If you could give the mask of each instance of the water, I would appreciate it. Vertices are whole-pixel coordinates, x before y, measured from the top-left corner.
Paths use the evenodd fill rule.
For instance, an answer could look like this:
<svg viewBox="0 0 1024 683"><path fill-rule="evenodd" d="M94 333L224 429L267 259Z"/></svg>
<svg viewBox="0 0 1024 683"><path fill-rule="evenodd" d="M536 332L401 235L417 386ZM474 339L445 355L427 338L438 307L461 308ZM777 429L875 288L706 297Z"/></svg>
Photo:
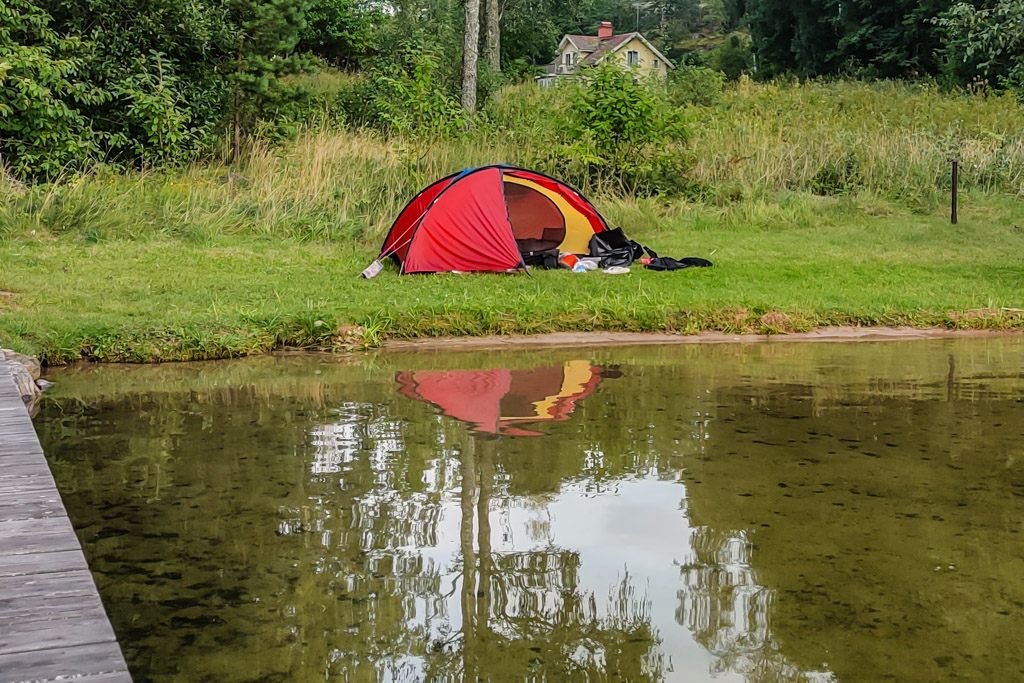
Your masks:
<svg viewBox="0 0 1024 683"><path fill-rule="evenodd" d="M654 680L805 681L1019 679L1024 673L1019 641L1024 623L1024 339L896 343L718 345L335 357L288 356L179 366L78 368L63 372L35 422L136 681Z"/></svg>

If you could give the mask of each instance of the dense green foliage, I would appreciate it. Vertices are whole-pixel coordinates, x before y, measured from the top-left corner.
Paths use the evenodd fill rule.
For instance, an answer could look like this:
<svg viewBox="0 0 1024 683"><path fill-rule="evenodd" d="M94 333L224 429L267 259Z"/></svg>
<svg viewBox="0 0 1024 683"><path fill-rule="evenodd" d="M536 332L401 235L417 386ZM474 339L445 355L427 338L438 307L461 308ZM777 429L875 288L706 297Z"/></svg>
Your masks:
<svg viewBox="0 0 1024 683"><path fill-rule="evenodd" d="M909 77L936 73L936 54L939 47L938 30L931 21L951 5L949 0L898 0L886 3L857 0L841 2L834 0L757 0L750 5L750 21L756 47L766 73L791 72L801 76L847 73L884 77Z"/></svg>
<svg viewBox="0 0 1024 683"><path fill-rule="evenodd" d="M599 21L612 20L617 32L639 29L664 53L683 65L665 93L647 85L630 90L621 77L616 87L627 105L609 138L603 127L613 112L606 90L614 77L596 73L572 99L574 111L543 139L556 145L547 158L619 184L624 191L677 191L685 184L664 182L684 169L688 157L678 145L670 168L648 154L664 140L679 141L681 136L666 133L664 104L707 103L721 90L715 76L691 68L708 68L732 81L750 78L841 76L938 80L943 86L1020 90L1024 84L1024 0L982 0L969 4L932 0L922 3L819 0L650 0L639 4L622 0L506 0L501 3L501 72L480 66L476 90L483 114L468 118L459 108L463 7L457 0L400 0L387 6L350 0L130 0L0 0L0 168L22 180L49 180L106 164L122 168L147 168L213 158L233 142L236 161L243 146L261 138L277 142L319 125L406 134L428 141L438 135L449 138L492 125L487 104L509 81L531 80L539 65L549 62L564 33L593 34ZM357 73L341 88L326 92L313 80L288 77L320 67ZM580 156L567 161L569 147ZM521 111L528 120L540 112Z"/></svg>
<svg viewBox="0 0 1024 683"><path fill-rule="evenodd" d="M965 3L958 3L946 14L935 20L948 34L946 53L951 71L962 76L973 74L983 77L996 85L1024 92L1024 0L998 0L989 6L979 7Z"/></svg>
<svg viewBox="0 0 1024 683"><path fill-rule="evenodd" d="M601 189L627 194L676 193L683 189L688 154L677 144L688 138L684 111L674 107L661 86L636 80L632 74L612 65L602 65L595 68L581 85L576 86L571 92L568 116L572 123L568 128L567 147L561 151L563 166L585 163L591 183Z"/></svg>
<svg viewBox="0 0 1024 683"><path fill-rule="evenodd" d="M1020 74L1024 66L1024 5L1021 0L978 0L968 3L945 0L874 2L867 0L755 0L748 4L748 20L761 67L758 75L766 77L787 73L802 77L837 75L878 78L938 77L949 85L963 85L986 80L989 87L1020 89Z"/></svg>
<svg viewBox="0 0 1024 683"><path fill-rule="evenodd" d="M44 174L55 174L79 157L98 153L99 140L75 106L104 101L107 97L77 81L84 62L76 54L81 46L81 40L60 37L49 27L50 16L28 0L11 0L0 6L0 134L0 169L5 162L13 165L14 172L26 173L35 169Z"/></svg>
<svg viewBox="0 0 1024 683"><path fill-rule="evenodd" d="M307 61L292 52L305 26L305 0L236 0L226 3L207 1L182 3L171 0L148 0L143 3L124 3L101 0L58 2L51 0L5 0L0 6L0 80L0 109L3 113L0 155L17 176L50 178L103 162L145 166L187 160L209 151L217 135L226 132L226 123L235 113L249 129L256 119L274 115L289 95L278 76L304 69Z"/></svg>

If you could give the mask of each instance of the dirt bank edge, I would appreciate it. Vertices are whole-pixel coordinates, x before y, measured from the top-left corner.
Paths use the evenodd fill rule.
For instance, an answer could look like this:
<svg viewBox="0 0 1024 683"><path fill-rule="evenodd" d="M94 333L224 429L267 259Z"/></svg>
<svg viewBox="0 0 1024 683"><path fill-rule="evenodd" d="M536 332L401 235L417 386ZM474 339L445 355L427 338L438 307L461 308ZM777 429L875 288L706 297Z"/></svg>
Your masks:
<svg viewBox="0 0 1024 683"><path fill-rule="evenodd" d="M640 332L561 332L526 335L495 335L471 337L437 337L413 339L399 339L386 342L382 347L386 351L437 350L471 349L476 350L540 347L671 344L837 342L897 341L946 338L1024 337L1024 330L961 330L938 328L889 327L844 327L826 327L803 333L777 334L729 334L718 332L703 332L692 335L672 333Z"/></svg>

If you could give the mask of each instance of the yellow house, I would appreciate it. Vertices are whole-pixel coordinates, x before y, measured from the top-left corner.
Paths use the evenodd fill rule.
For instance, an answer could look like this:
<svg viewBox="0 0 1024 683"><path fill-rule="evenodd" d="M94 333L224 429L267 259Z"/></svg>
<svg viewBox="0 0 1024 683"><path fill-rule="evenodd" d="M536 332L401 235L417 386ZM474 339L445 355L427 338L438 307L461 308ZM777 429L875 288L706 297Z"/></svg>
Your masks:
<svg viewBox="0 0 1024 683"><path fill-rule="evenodd" d="M551 85L558 77L577 75L581 67L594 66L603 62L613 62L636 69L642 76L652 75L662 78L667 77L668 69L674 69L675 65L661 53L639 32L614 34L611 22L600 22L597 36L566 34L558 44L556 60L545 67L545 74L537 78L541 86Z"/></svg>

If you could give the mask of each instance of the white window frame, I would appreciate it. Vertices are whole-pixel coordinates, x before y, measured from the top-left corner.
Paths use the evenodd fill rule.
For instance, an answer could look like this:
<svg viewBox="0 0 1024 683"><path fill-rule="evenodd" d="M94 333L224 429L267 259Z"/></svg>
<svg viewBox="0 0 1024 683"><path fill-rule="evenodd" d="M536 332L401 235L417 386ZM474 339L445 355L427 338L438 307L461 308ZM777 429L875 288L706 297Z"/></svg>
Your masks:
<svg viewBox="0 0 1024 683"><path fill-rule="evenodd" d="M639 52L636 50L627 50L626 54L626 58L627 66L638 66L640 62Z"/></svg>

